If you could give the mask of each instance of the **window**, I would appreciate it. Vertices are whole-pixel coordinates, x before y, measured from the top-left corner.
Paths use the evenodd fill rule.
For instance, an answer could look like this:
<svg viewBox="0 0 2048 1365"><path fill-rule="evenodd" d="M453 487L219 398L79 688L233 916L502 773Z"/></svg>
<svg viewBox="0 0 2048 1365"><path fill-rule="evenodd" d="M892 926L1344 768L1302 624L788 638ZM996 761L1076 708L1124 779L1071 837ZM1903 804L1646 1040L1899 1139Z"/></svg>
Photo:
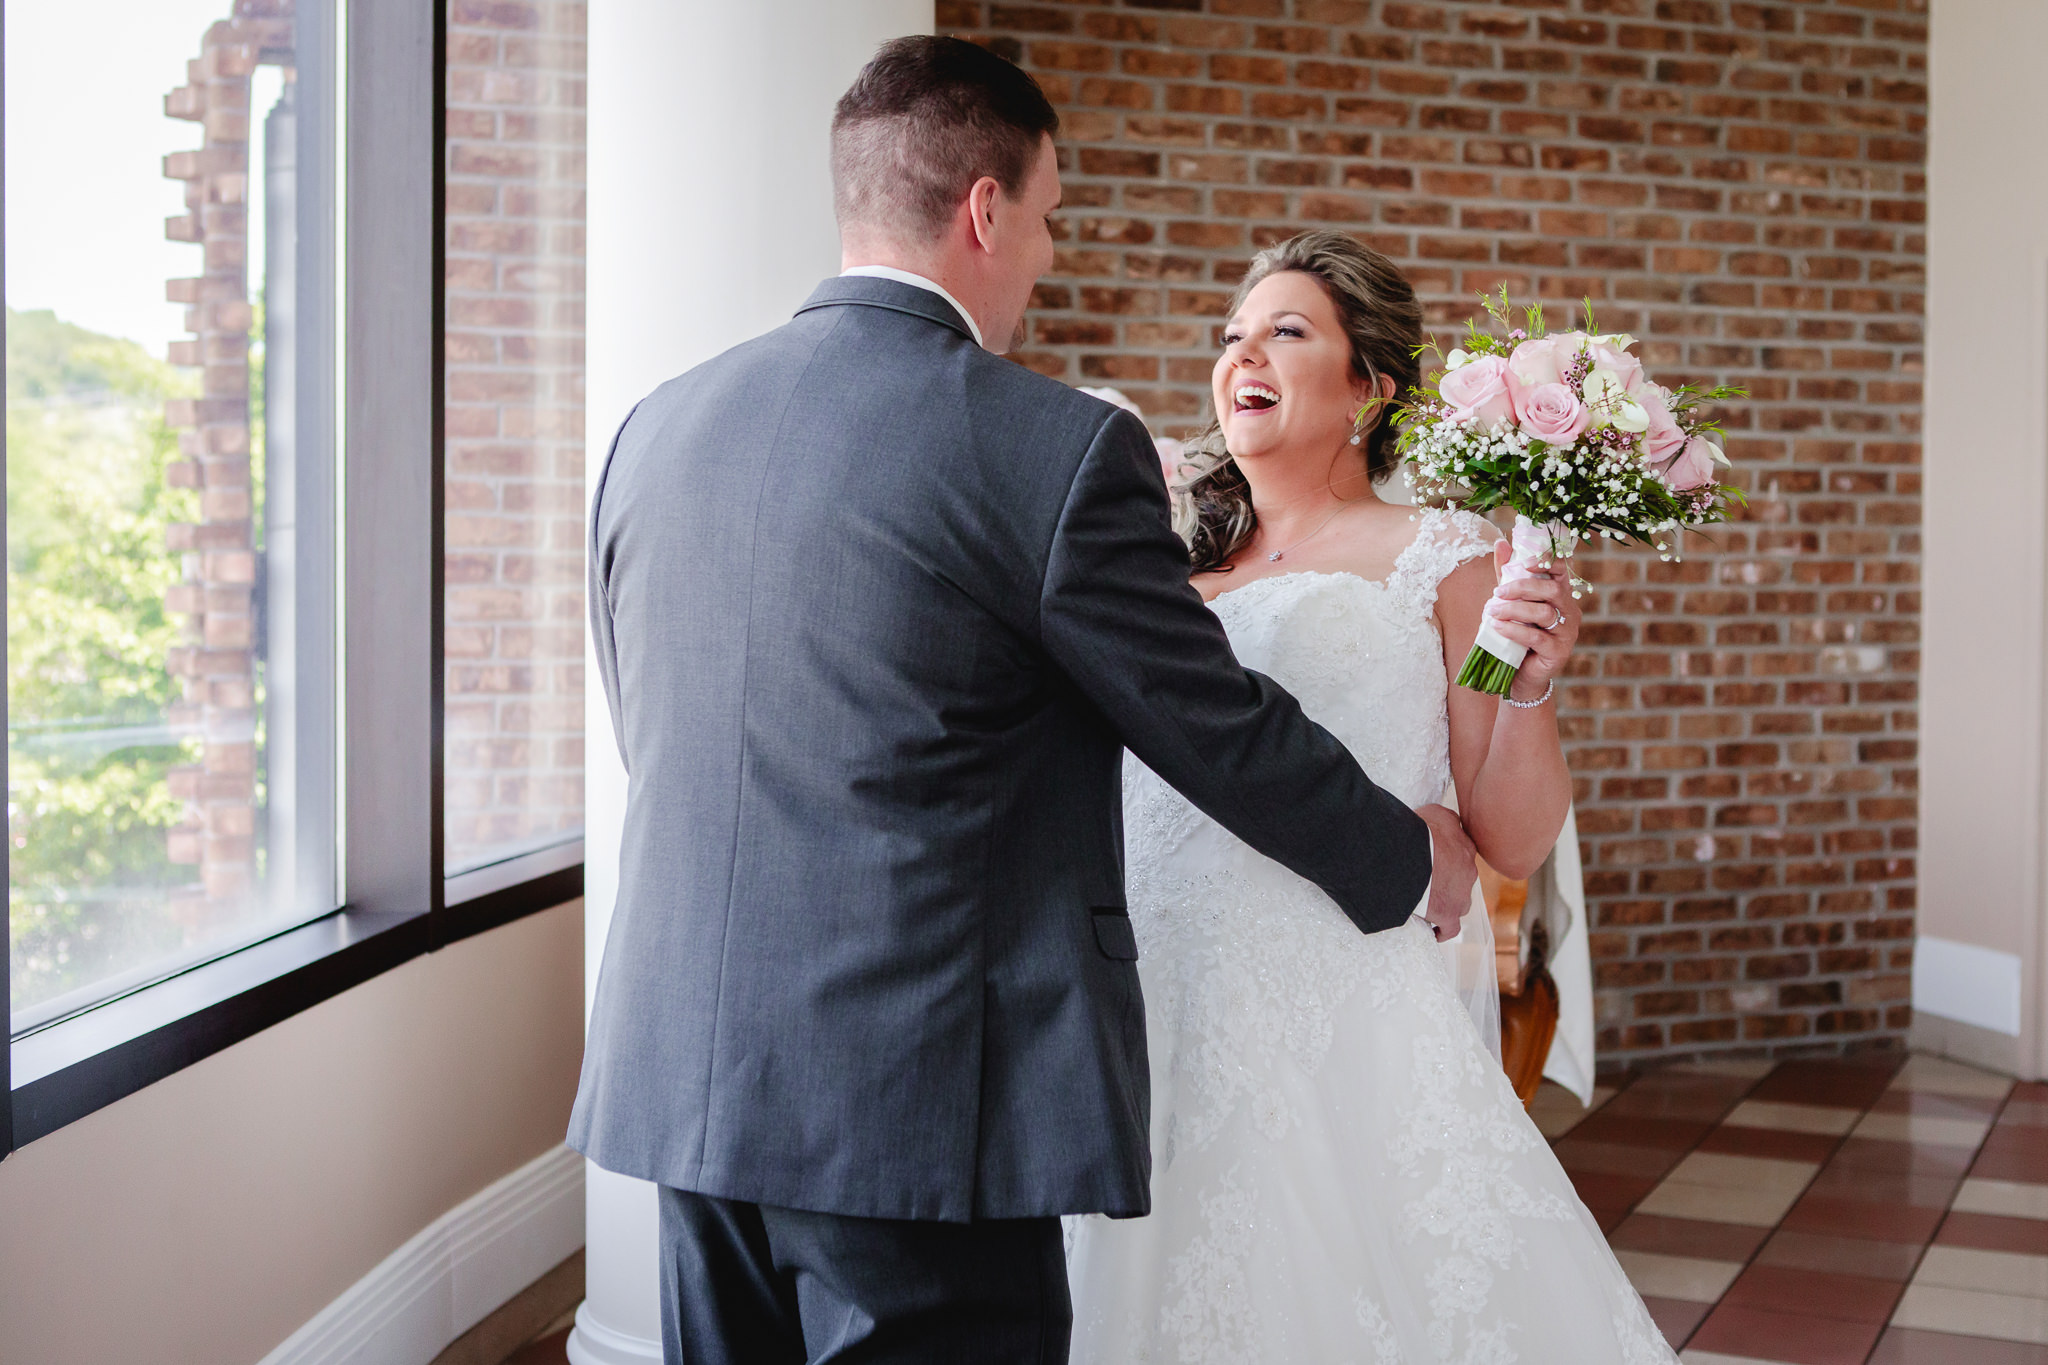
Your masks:
<svg viewBox="0 0 2048 1365"><path fill-rule="evenodd" d="M336 367L334 12L321 0L255 6L219 0L123 0L87 8L59 0L14 0L6 6L7 599L10 1033L19 1034L339 906ZM88 51L92 62L51 62L46 54Z"/></svg>
<svg viewBox="0 0 2048 1365"><path fill-rule="evenodd" d="M533 0L517 6L484 6L448 0L445 228L445 526L444 857L451 902L498 883L513 866L580 862L583 815L583 394L584 12L583 0Z"/></svg>
<svg viewBox="0 0 2048 1365"><path fill-rule="evenodd" d="M5 6L8 470L9 970L0 983L13 1028L0 1068L0 1155L419 954L581 893L581 8L555 1L424 6L413 0L112 0L114 8L15 0Z"/></svg>

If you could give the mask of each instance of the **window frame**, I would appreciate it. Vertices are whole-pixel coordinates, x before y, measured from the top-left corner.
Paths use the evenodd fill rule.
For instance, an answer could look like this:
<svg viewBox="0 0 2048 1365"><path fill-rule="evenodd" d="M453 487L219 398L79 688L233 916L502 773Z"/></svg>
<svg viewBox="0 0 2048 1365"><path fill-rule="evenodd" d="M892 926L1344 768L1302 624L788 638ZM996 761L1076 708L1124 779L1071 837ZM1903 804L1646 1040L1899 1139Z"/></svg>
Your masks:
<svg viewBox="0 0 2048 1365"><path fill-rule="evenodd" d="M345 906L25 1033L0 1053L0 1156L424 953L577 898L584 889L580 838L468 874L451 903L443 862L444 536L444 329L447 1L341 0L344 53L341 146L346 188L338 241L343 268L343 389L338 414L343 467L341 543L343 825ZM0 973L0 1012L10 1004L11 974ZM0 141L0 195L4 195L4 141Z"/></svg>

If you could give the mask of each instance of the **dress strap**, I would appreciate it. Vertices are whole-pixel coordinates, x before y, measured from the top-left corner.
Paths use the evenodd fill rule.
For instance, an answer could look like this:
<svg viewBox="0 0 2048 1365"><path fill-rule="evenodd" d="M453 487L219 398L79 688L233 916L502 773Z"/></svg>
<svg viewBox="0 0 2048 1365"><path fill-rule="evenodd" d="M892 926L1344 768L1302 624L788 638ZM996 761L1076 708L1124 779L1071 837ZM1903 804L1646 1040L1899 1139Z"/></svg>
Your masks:
<svg viewBox="0 0 2048 1365"><path fill-rule="evenodd" d="M1417 510L1418 529L1412 542L1402 551L1387 582L1390 595L1414 614L1433 613L1440 584L1449 574L1467 561L1489 553L1503 534L1483 517L1463 510L1429 508Z"/></svg>

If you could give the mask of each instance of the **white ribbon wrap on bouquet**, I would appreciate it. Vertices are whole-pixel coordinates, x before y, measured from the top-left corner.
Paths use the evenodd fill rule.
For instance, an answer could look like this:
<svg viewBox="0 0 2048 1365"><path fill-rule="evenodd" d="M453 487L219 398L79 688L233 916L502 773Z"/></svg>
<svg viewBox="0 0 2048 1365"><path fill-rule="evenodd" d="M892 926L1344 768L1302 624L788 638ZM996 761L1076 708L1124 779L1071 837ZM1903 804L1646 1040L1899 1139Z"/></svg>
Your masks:
<svg viewBox="0 0 2048 1365"><path fill-rule="evenodd" d="M1501 585L1534 575L1535 569L1548 567L1553 561L1569 557L1576 547L1577 537L1561 522L1553 521L1540 526L1518 513L1511 536L1512 557L1501 572ZM1512 667L1518 668L1528 653L1527 647L1508 639L1496 630L1491 616L1483 616L1473 644Z"/></svg>

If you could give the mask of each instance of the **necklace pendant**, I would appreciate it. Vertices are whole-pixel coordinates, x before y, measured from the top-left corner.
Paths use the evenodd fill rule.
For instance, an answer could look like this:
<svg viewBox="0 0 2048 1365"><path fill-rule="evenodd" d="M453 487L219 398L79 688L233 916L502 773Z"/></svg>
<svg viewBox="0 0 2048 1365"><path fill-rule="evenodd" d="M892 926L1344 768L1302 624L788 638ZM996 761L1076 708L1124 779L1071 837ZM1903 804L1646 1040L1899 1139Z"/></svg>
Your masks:
<svg viewBox="0 0 2048 1365"><path fill-rule="evenodd" d="M1279 562L1282 558L1283 552L1276 551L1269 554L1269 562Z"/></svg>

